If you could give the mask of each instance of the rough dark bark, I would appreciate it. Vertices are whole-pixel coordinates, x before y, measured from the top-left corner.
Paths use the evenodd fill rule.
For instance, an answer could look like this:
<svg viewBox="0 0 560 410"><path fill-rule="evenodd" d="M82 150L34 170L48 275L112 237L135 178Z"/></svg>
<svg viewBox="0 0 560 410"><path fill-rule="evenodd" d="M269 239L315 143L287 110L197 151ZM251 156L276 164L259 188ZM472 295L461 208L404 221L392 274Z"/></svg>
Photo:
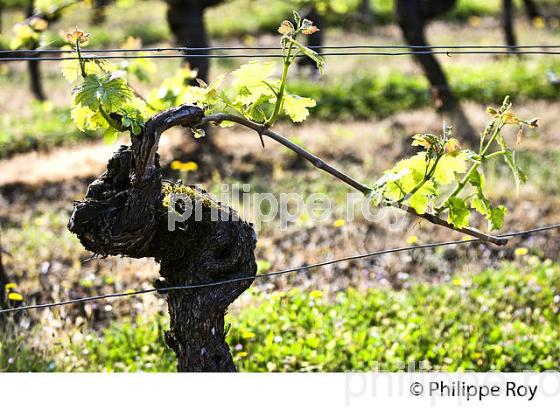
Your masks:
<svg viewBox="0 0 560 410"><path fill-rule="evenodd" d="M447 116L451 122L463 137L473 142L476 137L476 133L462 110L458 101L451 90L445 74L437 59L431 54L416 54L415 58L421 67L429 81L432 89L432 97L437 110ZM425 28L430 20L447 12L455 6L456 0L433 0L429 1L415 0L397 0L395 10L397 21L402 31L406 43L411 46L423 46L422 51L430 51L429 45L425 37Z"/></svg>
<svg viewBox="0 0 560 410"><path fill-rule="evenodd" d="M46 99L45 94L43 90L42 80L40 68L40 61L35 60L33 61L28 61L28 74L29 72L31 90L35 98L40 101L45 101ZM28 18L34 15L34 0L31 0L28 6L27 13Z"/></svg>
<svg viewBox="0 0 560 410"><path fill-rule="evenodd" d="M235 371L231 355L225 341L224 316L229 305L250 286L253 280L238 280L256 275L255 251L256 237L251 225L239 219L235 211L216 202L205 192L194 187L181 187L184 194L182 208L171 207L170 213L188 206L199 210L178 224L174 230L168 229L168 209L161 204L163 200L161 174L157 153L159 137L166 129L178 125L190 127L199 123L203 116L202 110L193 106L183 105L158 114L148 121L142 135L132 135L132 147L122 146L108 164L107 171L91 184L84 200L76 203L68 226L79 238L86 249L99 255L121 255L137 258L154 257L161 265L159 287L195 285L233 279L234 282L222 285L188 290L174 290L166 292L171 322L166 337L167 344L177 353L179 371Z"/></svg>
<svg viewBox="0 0 560 410"><path fill-rule="evenodd" d="M170 293L168 299L171 326L166 335L167 344L178 354L178 371L236 371L225 339L224 316L228 306L252 284L250 279L218 286ZM254 252L256 237L252 227L239 219L231 209L222 209L220 221L207 223L209 217L204 215L198 227L189 222L187 231L193 231L187 239L183 233L177 235L179 241L183 241L188 251L182 256L161 260L161 276L166 279L160 286L175 286L181 284L197 284L234 279L255 275L256 271ZM208 201L207 194L192 189L193 201ZM203 209L203 214L219 207L219 204L209 202ZM168 249L168 253L176 253L176 249Z"/></svg>
<svg viewBox="0 0 560 410"><path fill-rule="evenodd" d="M34 60L28 62L28 68L30 79L31 90L35 98L40 101L45 101L46 97L43 89L41 72L40 69L40 61Z"/></svg>
<svg viewBox="0 0 560 410"><path fill-rule="evenodd" d="M515 47L517 44L515 33L513 27L514 9L513 0L503 0L502 21L503 27L506 44L510 47L509 50L511 51L515 51Z"/></svg>
<svg viewBox="0 0 560 410"><path fill-rule="evenodd" d="M503 0L502 21L506 43L510 47L510 51L515 51L515 46L517 46L517 41L514 28L515 6L512 0ZM541 16L539 9L535 3L531 0L523 0L523 2L527 16L530 21Z"/></svg>

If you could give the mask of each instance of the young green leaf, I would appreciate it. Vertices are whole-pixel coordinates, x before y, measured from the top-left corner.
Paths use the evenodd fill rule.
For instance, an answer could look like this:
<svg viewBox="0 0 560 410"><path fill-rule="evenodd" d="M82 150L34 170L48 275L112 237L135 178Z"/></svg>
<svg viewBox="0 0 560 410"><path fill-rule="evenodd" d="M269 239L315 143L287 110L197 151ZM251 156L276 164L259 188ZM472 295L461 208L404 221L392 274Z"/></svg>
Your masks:
<svg viewBox="0 0 560 410"><path fill-rule="evenodd" d="M70 83L75 82L81 75L81 71L80 62L77 58L77 53L66 54L67 57L71 57L72 59L61 61L60 66L63 77ZM86 59L84 65L86 75L102 75L116 70L115 66L107 60L103 59Z"/></svg>
<svg viewBox="0 0 560 410"><path fill-rule="evenodd" d="M80 104L75 104L71 110L71 116L75 123L78 128L82 131L92 131L96 130L100 128L105 128L109 127L109 125L102 115L98 112L92 110L88 107Z"/></svg>
<svg viewBox="0 0 560 410"><path fill-rule="evenodd" d="M471 207L477 211L479 213L484 216L486 216L490 214L491 210L491 206L489 200L487 199L482 195L476 195L471 201Z"/></svg>
<svg viewBox="0 0 560 410"><path fill-rule="evenodd" d="M196 86L186 86L182 96L183 103L198 104L202 104L206 106L211 106L217 104L220 100L221 95L218 90L224 81L226 74L221 74L213 81L208 85L196 87Z"/></svg>
<svg viewBox="0 0 560 410"><path fill-rule="evenodd" d="M434 186L432 181L428 181L423 184L421 188L408 198L408 203L418 214L422 214L426 213L429 204L434 195L437 195L437 191Z"/></svg>
<svg viewBox="0 0 560 410"><path fill-rule="evenodd" d="M454 226L459 229L464 228L468 226L471 213L464 200L460 198L456 197L451 197L448 202L449 207L448 212L448 222Z"/></svg>
<svg viewBox="0 0 560 410"><path fill-rule="evenodd" d="M470 173L468 180L470 184L480 190L484 188L486 182L484 176L480 170L477 169Z"/></svg>
<svg viewBox="0 0 560 410"><path fill-rule="evenodd" d="M87 107L95 111L99 109L100 103L107 112L115 112L119 107L133 98L133 93L123 76L125 74L122 70L117 72L101 76L95 75L88 75L80 85L74 89L74 102Z"/></svg>
<svg viewBox="0 0 560 410"><path fill-rule="evenodd" d="M119 133L118 131L111 127L108 127L104 134L104 143L108 144L112 144L113 143L117 140Z"/></svg>
<svg viewBox="0 0 560 410"><path fill-rule="evenodd" d="M467 160L466 154L461 152L457 154L444 154L440 159L433 175L434 180L439 184L444 185L452 183L455 179L455 173L465 173L467 165L466 159Z"/></svg>
<svg viewBox="0 0 560 410"><path fill-rule="evenodd" d="M315 107L317 102L311 98L301 97L294 95L286 94L284 97L284 101L283 108L285 112L290 118L294 122L301 122L306 119L309 114L308 108Z"/></svg>
<svg viewBox="0 0 560 410"><path fill-rule="evenodd" d="M241 67L231 73L235 78L233 85L238 89L245 87L249 88L262 86L264 81L266 80L274 74L276 70L276 62L266 62L264 63L253 61L243 65Z"/></svg>
<svg viewBox="0 0 560 410"><path fill-rule="evenodd" d="M296 41L294 41L299 47L299 49L302 53L313 61L315 62L317 68L322 75L324 72L324 67L325 65L323 57L322 57L316 52L304 46L300 43Z"/></svg>
<svg viewBox="0 0 560 410"><path fill-rule="evenodd" d="M500 229L503 225L504 220L507 209L503 205L499 205L498 207L492 208L490 214L488 215L489 229L492 230L496 230Z"/></svg>

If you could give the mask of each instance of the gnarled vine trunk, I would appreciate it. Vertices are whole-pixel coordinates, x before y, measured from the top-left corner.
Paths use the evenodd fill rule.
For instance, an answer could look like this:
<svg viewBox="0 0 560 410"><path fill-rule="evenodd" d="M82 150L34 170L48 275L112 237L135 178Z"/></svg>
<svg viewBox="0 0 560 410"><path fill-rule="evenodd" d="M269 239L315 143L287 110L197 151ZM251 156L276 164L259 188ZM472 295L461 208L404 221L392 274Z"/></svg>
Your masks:
<svg viewBox="0 0 560 410"><path fill-rule="evenodd" d="M416 0L397 0L395 9L397 21L402 31L406 43L411 46L421 46L421 49L412 48L413 51L430 51L429 45L425 37L425 27L430 20L445 13L455 6L457 0L432 0L428 1ZM429 80L432 90L432 97L437 110L447 116L462 136L471 141L476 141L476 133L462 110L458 101L452 91L442 68L434 55L428 53L424 54L419 53L414 56Z"/></svg>
<svg viewBox="0 0 560 410"><path fill-rule="evenodd" d="M502 21L506 43L510 47L510 51L514 51L515 49L514 47L517 43L515 35L513 28L514 6L512 0L503 0L502 7Z"/></svg>
<svg viewBox="0 0 560 410"><path fill-rule="evenodd" d="M222 285L183 290L165 290L170 316L170 329L166 335L166 341L178 357L178 371L236 371L225 339L224 316L229 305L251 285L256 272L254 251L257 238L251 225L239 219L235 211L215 201L204 191L194 187L177 187L183 192L181 209L170 204L169 209L163 205L162 183L157 151L160 134L169 128L178 125L192 127L201 121L204 112L198 107L184 105L157 114L148 121L141 135L132 135L132 146L122 146L108 163L107 171L91 184L84 200L76 203L69 224L69 229L76 234L86 249L99 255L122 255L135 258L154 257L160 264L161 281L156 286L165 287L206 284L221 281L229 281ZM168 218L176 219L178 210L194 210L176 223L172 231L168 226Z"/></svg>
<svg viewBox="0 0 560 410"><path fill-rule="evenodd" d="M205 48L209 47L209 43L207 31L204 19L204 12L206 8L215 6L223 2L223 0L166 0L168 4L167 17L168 24L178 46L182 47ZM192 51L185 57L185 61L193 68L198 69L198 78L208 82L209 66L209 58L205 57L191 57L192 55L209 54L208 50Z"/></svg>
<svg viewBox="0 0 560 410"><path fill-rule="evenodd" d="M31 91L36 99L40 101L45 101L46 99L45 94L43 90L42 80L40 68L40 60L28 60L28 70L30 78ZM31 0L28 6L27 13L28 18L34 15L34 5L35 1Z"/></svg>
<svg viewBox="0 0 560 410"><path fill-rule="evenodd" d="M515 47L517 46L517 41L514 29L514 21L515 13L513 0L503 0L502 4L503 8L502 13L502 21L506 43L509 47L509 51L515 51ZM532 0L522 0L528 17L530 21L541 16L538 8Z"/></svg>

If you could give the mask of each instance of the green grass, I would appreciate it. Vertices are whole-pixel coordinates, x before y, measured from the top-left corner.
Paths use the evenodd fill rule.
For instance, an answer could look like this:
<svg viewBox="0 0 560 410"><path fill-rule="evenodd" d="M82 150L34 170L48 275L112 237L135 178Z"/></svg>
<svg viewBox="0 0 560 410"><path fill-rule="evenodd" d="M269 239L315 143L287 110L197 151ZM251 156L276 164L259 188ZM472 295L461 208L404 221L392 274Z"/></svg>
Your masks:
<svg viewBox="0 0 560 410"><path fill-rule="evenodd" d="M407 75L396 72L386 74L362 74L341 79L337 78L330 79L326 83L300 82L292 83L290 90L299 95L310 96L318 101L317 107L311 110L311 117L325 120L354 119L367 119L373 117L385 117L398 112L431 105L428 82L423 75ZM506 95L510 95L515 101L524 100L556 100L560 89L547 81L547 72L551 70L556 72L560 71L560 63L552 60L528 60L508 59L475 65L456 64L446 68L452 89L460 100L472 101L485 104L492 104L503 100Z"/></svg>
<svg viewBox="0 0 560 410"><path fill-rule="evenodd" d="M66 362L72 364L63 366L65 371L83 371L134 372L138 371L149 372L171 372L176 370L175 354L165 344L163 337L163 332L168 327L166 319L162 317L155 317L148 320L144 319L138 319L133 322L129 320L118 323L114 323L104 331L102 337L95 337L85 338L83 346L75 346L67 357Z"/></svg>
<svg viewBox="0 0 560 410"><path fill-rule="evenodd" d="M464 20L472 16L495 16L501 13L502 2L499 0L459 0L457 6L453 10L448 13L447 18L451 19ZM518 9L520 7L521 1L514 1Z"/></svg>
<svg viewBox="0 0 560 410"><path fill-rule="evenodd" d="M307 293L295 290L287 293L278 293L243 311L238 320L234 320L229 337L230 344L241 348L236 354L237 364L242 371L338 371L382 369L395 371L402 370L403 363L424 361L427 367L446 371L469 370L483 371L496 370L504 371L541 370L557 368L560 357L560 329L558 285L560 265L542 264L530 271L507 266L498 271L487 271L468 278L456 278L449 283L439 285L417 284L408 291L369 290L365 295L353 290L338 293L333 301L328 301L318 292Z"/></svg>
<svg viewBox="0 0 560 410"><path fill-rule="evenodd" d="M556 195L560 194L560 180L558 177L558 164L560 164L560 151L555 147L550 147L542 152L533 152L531 151L519 152L517 156L517 162L527 175L529 183L534 184L543 195ZM502 173L512 172L508 169L502 169Z"/></svg>
<svg viewBox="0 0 560 410"><path fill-rule="evenodd" d="M280 22L290 15L291 11L300 7L301 1L287 1L277 0L267 1L265 8L261 3L248 0L232 0L218 7L209 8L206 17L211 38L221 38L242 37L266 32L271 33L275 32ZM118 45L129 35L141 38L146 46L171 39L166 23L163 19L163 8L160 2L151 1L143 2L111 5L107 14L111 26L87 27L92 34L91 45L98 47L105 47ZM441 18L451 20L464 20L471 16L497 16L500 12L501 0L459 0L457 7ZM323 19L325 28L354 28L356 24L355 17L358 13L359 0L345 0L348 12L344 13L327 12ZM394 0L370 0L375 17L374 26L394 22ZM62 26L68 21L72 24L80 24L80 26L90 26L90 11L84 14L82 9L75 8L64 16ZM25 10L28 2L21 0L0 0L9 9ZM137 22L138 16L153 15L154 11L159 18L155 21ZM59 39L58 33L53 32L49 40ZM6 28L4 33L9 35Z"/></svg>
<svg viewBox="0 0 560 410"><path fill-rule="evenodd" d="M373 75L365 74L339 79L331 79L324 83L316 83L305 81L292 82L289 87L290 91L298 95L313 97L317 102L317 106L311 109L311 118L325 120L356 119L365 119L373 117L385 117L400 111L423 107L430 104L427 81L422 76L407 76L401 73L395 72L386 75Z"/></svg>
<svg viewBox="0 0 560 410"><path fill-rule="evenodd" d="M288 16L293 9L298 9L298 1L284 1L278 0L268 1L266 7L262 7L262 3L245 0L235 0L213 9L209 10L207 17L210 35L215 38L222 38L241 37L266 32L275 32L280 22ZM463 21L472 16L495 16L501 12L501 2L497 0L460 0L455 8L445 15L442 19ZM346 0L347 13L340 14L329 12L324 16L324 27L329 28L335 27L349 29L356 25L355 16L359 13L358 8L360 2L356 0ZM370 0L371 5L374 15L374 25L394 23L394 0Z"/></svg>
<svg viewBox="0 0 560 410"><path fill-rule="evenodd" d="M32 347L28 347L24 338L15 336L11 333L5 334L4 332L0 338L0 372L14 371L23 372L48 372L56 369L56 362L52 359L48 359L44 356L44 352Z"/></svg>
<svg viewBox="0 0 560 410"><path fill-rule="evenodd" d="M251 303L237 314L226 318L232 325L227 337L237 365L241 371L338 371L382 369L387 370L402 370L405 364L422 361L427 368L448 371L468 370L485 371L493 370L510 371L557 369L560 358L560 265L549 261L539 262L536 256L525 256L526 261L466 277L455 277L449 283L433 284L413 284L409 290L371 289L364 294L352 289L328 297L318 290L310 292L294 289L287 292L262 293L254 291ZM164 345L163 332L167 325L164 317L112 323L101 336L91 335L66 350L55 366L47 355L32 369L45 367L53 370L92 371L174 371L175 365L174 354ZM21 359L8 369L25 371L29 361Z"/></svg>
<svg viewBox="0 0 560 410"><path fill-rule="evenodd" d="M19 115L11 113L5 113L0 118L0 158L6 158L18 153L46 150L53 147L71 144L78 141L92 140L99 138L98 134L91 132L85 133L78 130L71 119L69 107L56 107L49 103L33 102L31 112Z"/></svg>
<svg viewBox="0 0 560 410"><path fill-rule="evenodd" d="M387 74L371 73L342 78L333 76L324 82L312 82L305 80L296 80L289 85L290 91L299 95L312 97L318 101L317 107L311 109L311 118L330 121L381 118L403 111L431 106L427 80L421 75L407 75L397 72ZM472 101L489 105L498 103L507 95L511 96L516 103L524 100L557 100L559 93L558 87L548 82L547 71L560 72L560 62L553 60L519 60L514 58L475 65L458 64L450 66L448 70L451 86L460 100ZM80 133L71 121L68 108L36 103L33 108L32 115L21 117L6 112L0 119L3 125L0 131L0 158L12 156L14 153L45 149L77 141L97 138L95 133Z"/></svg>

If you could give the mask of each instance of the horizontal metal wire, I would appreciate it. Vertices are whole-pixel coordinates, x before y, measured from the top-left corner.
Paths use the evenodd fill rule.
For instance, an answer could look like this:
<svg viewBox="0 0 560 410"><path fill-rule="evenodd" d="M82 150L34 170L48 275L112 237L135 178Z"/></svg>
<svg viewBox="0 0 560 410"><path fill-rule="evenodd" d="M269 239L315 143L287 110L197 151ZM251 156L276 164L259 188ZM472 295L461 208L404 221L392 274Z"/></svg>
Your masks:
<svg viewBox="0 0 560 410"><path fill-rule="evenodd" d="M326 49L331 50L360 49L411 49L418 50L441 49L513 49L519 50L526 49L559 49L560 45L516 45L512 46L504 45L403 45L366 45L352 44L350 45L334 45L308 46L308 48L316 50ZM283 49L278 46L214 46L212 47L153 47L137 48L117 49L113 48L103 49L89 49L83 51L91 53L144 52L164 52L168 51L197 52L201 51L256 50L264 50L277 51ZM0 50L0 54L11 54L16 53L27 54L31 53L40 54L57 54L74 53L74 49L42 49L9 50Z"/></svg>
<svg viewBox="0 0 560 410"><path fill-rule="evenodd" d="M475 242L480 243L484 243L477 239L465 239L463 240L449 241L403 247L344 257L307 265L280 270L254 276L248 276L208 283L180 286L153 288L137 291L124 292L99 295L64 301L11 308L0 310L0 314L56 307L67 305L85 303L100 300L117 298L158 292L163 293L171 291L184 290L189 290L219 286L244 281L262 279L292 273L302 273L312 269L343 262L368 258L394 253L424 249L429 249L438 247L471 243ZM531 235L560 228L560 223L551 225L497 235L497 237L503 238L507 238Z"/></svg>
<svg viewBox="0 0 560 410"><path fill-rule="evenodd" d="M512 51L488 51L484 50L476 51L451 51L413 51L391 52L352 52L322 53L321 56L394 56L417 55L445 55L449 57L456 55L560 55L560 51L535 51L531 50L523 51L518 50ZM281 58L282 54L269 54L255 53L253 54L179 54L135 55L95 55L83 54L81 58L92 59L157 59L190 58L206 58L213 59L236 58ZM53 61L78 60L77 56L71 57L0 57L0 62L27 61ZM302 55L297 57L306 57Z"/></svg>

